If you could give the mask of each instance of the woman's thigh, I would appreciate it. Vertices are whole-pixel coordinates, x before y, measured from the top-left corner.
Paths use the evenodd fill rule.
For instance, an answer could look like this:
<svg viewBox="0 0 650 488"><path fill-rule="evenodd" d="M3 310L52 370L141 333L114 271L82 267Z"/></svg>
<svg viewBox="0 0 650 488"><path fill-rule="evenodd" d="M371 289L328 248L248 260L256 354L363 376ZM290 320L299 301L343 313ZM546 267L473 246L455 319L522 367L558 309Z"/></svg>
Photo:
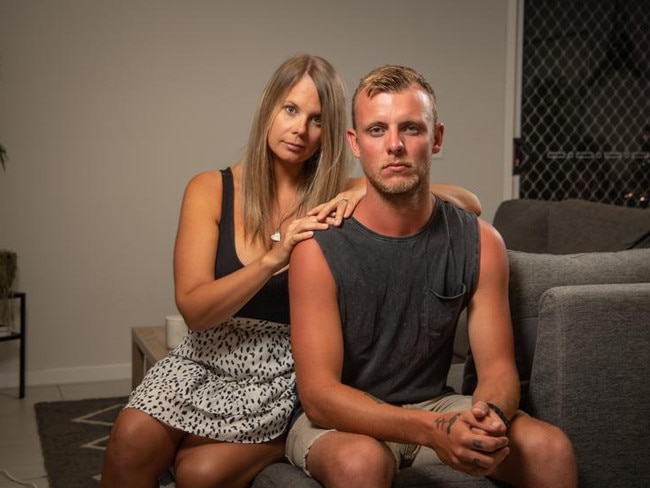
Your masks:
<svg viewBox="0 0 650 488"><path fill-rule="evenodd" d="M180 446L176 456L175 467L176 488L196 488L221 486L226 487L246 487L257 474L268 465L284 459L285 449L285 437L278 438L266 443L251 444L218 442L213 440L189 434L184 440Z"/></svg>

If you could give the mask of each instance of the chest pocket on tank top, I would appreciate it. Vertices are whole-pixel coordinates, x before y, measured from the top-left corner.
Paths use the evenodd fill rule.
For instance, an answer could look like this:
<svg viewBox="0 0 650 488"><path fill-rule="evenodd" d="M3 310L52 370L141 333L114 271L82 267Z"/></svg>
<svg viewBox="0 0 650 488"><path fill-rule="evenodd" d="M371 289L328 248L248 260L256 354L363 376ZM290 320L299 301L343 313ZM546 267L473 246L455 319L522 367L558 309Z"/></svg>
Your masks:
<svg viewBox="0 0 650 488"><path fill-rule="evenodd" d="M424 303L422 304L421 319L421 323L427 334L435 338L443 337L451 333L454 329L460 313L464 296L467 290L463 282L457 288L458 292L447 295L443 295L430 288L425 289L424 294Z"/></svg>

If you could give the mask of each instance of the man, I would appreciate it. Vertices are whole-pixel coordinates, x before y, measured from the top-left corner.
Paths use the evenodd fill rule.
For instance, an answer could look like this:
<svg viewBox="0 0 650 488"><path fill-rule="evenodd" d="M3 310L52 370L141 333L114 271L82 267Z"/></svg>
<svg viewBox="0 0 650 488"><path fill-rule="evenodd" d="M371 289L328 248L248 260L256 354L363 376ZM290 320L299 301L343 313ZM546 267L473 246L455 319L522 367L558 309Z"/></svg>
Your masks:
<svg viewBox="0 0 650 488"><path fill-rule="evenodd" d="M507 253L501 237L491 225L434 197L429 190L431 156L441 150L444 128L437 120L435 96L429 84L414 70L398 66L384 66L363 77L353 97L353 127L347 134L352 151L361 163L368 180L367 194L343 226L316 233L314 238L297 244L291 257L290 274L292 341L300 399L305 412L293 423L287 445L289 459L327 487L388 487L400 467L436 462L475 476L489 476L519 487L573 487L578 484L575 460L570 442L560 430L517 410L519 390L507 293L508 279ZM468 306L468 330L479 382L473 397L459 396L446 386L458 316Z"/></svg>

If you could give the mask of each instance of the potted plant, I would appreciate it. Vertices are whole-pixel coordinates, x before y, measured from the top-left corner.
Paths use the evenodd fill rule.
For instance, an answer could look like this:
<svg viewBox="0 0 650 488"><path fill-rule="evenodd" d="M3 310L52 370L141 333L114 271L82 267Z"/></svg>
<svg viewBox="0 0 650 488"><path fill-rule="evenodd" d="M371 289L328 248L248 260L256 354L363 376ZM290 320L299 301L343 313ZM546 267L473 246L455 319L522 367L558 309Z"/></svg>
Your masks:
<svg viewBox="0 0 650 488"><path fill-rule="evenodd" d="M12 251L4 249L0 249L0 324L6 326L10 326L13 320L13 316L10 297L13 291L12 288L16 275L17 267L17 254Z"/></svg>
<svg viewBox="0 0 650 488"><path fill-rule="evenodd" d="M17 266L17 254L12 251L4 249L0 249L0 325L10 326L13 319L10 297L12 292L12 287L16 276ZM0 142L0 164L3 170L6 170L6 163L8 159L6 147Z"/></svg>

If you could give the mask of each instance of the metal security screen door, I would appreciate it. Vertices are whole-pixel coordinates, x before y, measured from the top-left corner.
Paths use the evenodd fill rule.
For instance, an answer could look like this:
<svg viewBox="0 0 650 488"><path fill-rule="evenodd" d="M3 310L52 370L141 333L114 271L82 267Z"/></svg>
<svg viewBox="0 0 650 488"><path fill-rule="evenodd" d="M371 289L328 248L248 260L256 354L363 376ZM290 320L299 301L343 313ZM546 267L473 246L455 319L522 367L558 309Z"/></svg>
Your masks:
<svg viewBox="0 0 650 488"><path fill-rule="evenodd" d="M647 207L650 196L650 0L589 1L529 0L524 3L521 77L521 136L518 147L520 155L517 171L520 176L520 198L551 200L574 198L623 205Z"/></svg>

